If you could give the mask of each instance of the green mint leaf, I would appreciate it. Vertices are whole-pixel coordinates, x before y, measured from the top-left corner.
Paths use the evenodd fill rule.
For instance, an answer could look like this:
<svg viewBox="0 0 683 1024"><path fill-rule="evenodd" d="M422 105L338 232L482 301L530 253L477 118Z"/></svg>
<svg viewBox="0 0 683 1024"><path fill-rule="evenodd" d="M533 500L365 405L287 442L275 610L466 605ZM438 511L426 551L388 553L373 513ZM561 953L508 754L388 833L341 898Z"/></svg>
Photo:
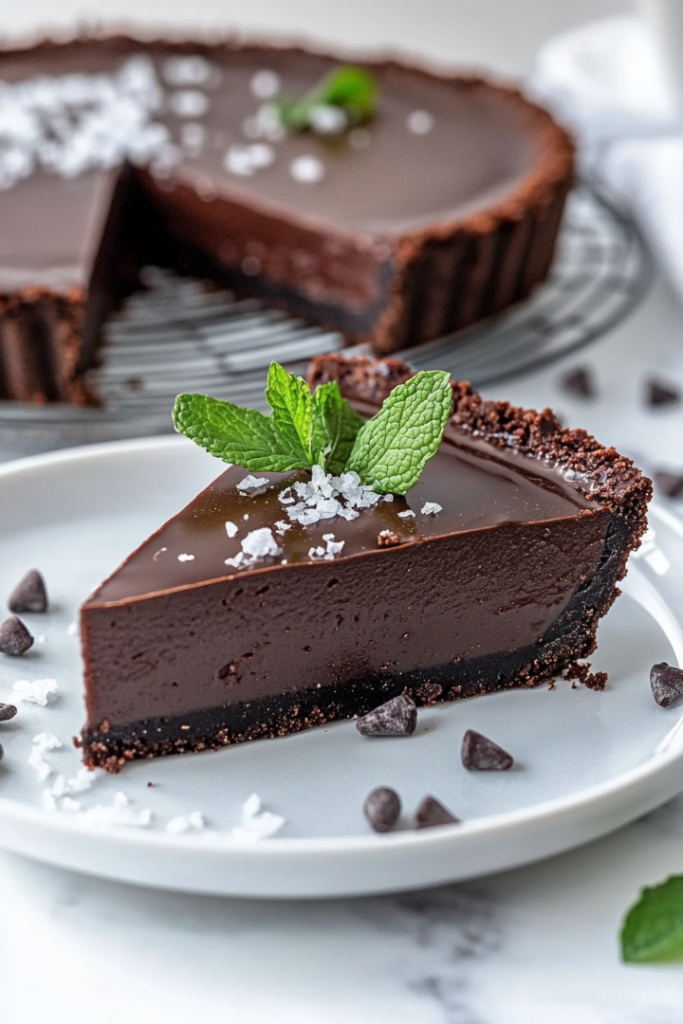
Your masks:
<svg viewBox="0 0 683 1024"><path fill-rule="evenodd" d="M329 472L336 475L344 471L356 438L365 421L342 396L337 382L333 381L318 387L314 395L313 428L313 462L321 465Z"/></svg>
<svg viewBox="0 0 683 1024"><path fill-rule="evenodd" d="M176 430L188 437L215 457L252 471L269 471L284 472L296 469L310 469L310 463L299 457L288 445L283 443L276 430L273 417L268 417L257 411L238 407L229 402L198 394L181 394L176 400L173 412L173 419Z"/></svg>
<svg viewBox="0 0 683 1024"><path fill-rule="evenodd" d="M628 911L621 933L621 949L623 961L633 963L656 963L683 959L683 876L673 876L656 887L643 889L638 902Z"/></svg>
<svg viewBox="0 0 683 1024"><path fill-rule="evenodd" d="M437 451L451 409L452 393L449 374L443 371L428 371L419 373L392 391L377 414L365 423L358 433L346 467L357 472L363 483L371 484L378 492L404 494L416 483L426 463Z"/></svg>
<svg viewBox="0 0 683 1024"><path fill-rule="evenodd" d="M313 398L306 382L285 370L279 363L272 362L269 369L266 399L273 412L272 422L281 447L289 450L295 458L308 468L312 465L312 436Z"/></svg>
<svg viewBox="0 0 683 1024"><path fill-rule="evenodd" d="M377 82L371 74L362 68L351 66L342 66L332 71L302 97L295 99L284 97L274 103L283 126L293 131L316 130L315 109L323 107L335 107L343 111L346 116L346 128L369 121L375 116L377 104L378 92Z"/></svg>
<svg viewBox="0 0 683 1024"><path fill-rule="evenodd" d="M319 103L323 105L339 106L352 116L354 123L370 120L375 115L378 93L376 79L364 69L353 66L343 66L330 73L321 85Z"/></svg>

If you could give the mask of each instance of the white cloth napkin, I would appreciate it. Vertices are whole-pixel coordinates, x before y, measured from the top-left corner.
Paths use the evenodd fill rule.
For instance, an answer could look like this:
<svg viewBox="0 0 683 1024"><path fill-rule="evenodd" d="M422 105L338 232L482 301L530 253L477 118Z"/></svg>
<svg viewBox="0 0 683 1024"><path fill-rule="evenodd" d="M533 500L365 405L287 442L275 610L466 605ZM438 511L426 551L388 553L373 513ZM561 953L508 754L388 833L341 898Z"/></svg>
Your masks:
<svg viewBox="0 0 683 1024"><path fill-rule="evenodd" d="M540 51L530 85L531 94L550 107L578 138L581 171L621 201L635 216L661 265L683 301L683 118L667 85L654 40L645 24L636 16L619 16L585 26L553 39Z"/></svg>

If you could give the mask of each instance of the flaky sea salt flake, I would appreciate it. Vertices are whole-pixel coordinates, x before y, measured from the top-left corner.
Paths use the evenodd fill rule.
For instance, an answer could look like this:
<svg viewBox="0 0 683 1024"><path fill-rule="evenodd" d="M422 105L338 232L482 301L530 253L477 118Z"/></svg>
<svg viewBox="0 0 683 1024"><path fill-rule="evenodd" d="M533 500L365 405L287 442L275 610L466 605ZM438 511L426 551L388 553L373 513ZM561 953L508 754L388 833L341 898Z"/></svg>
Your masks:
<svg viewBox="0 0 683 1024"><path fill-rule="evenodd" d="M230 521L225 521L225 527L228 538L232 539L235 537L238 531L238 526L234 523Z"/></svg>
<svg viewBox="0 0 683 1024"><path fill-rule="evenodd" d="M49 764L44 759L43 754L60 748L64 745L53 733L46 731L36 735L33 739L33 745L28 758L28 764L36 770L40 781L43 782L51 775L53 770Z"/></svg>
<svg viewBox="0 0 683 1024"><path fill-rule="evenodd" d="M433 115L426 111L422 110L414 110L408 116L406 120L406 126L411 133L418 135L428 134L432 129L434 125L434 119Z"/></svg>
<svg viewBox="0 0 683 1024"><path fill-rule="evenodd" d="M255 842L273 835L284 825L285 819L278 815L263 810L261 798L253 792L245 802L242 809L242 820L240 825L231 830L231 835L233 839L243 842Z"/></svg>
<svg viewBox="0 0 683 1024"><path fill-rule="evenodd" d="M270 482L268 478L263 477L259 478L252 475L248 475L239 482L236 486L239 491L243 493L260 488L266 485Z"/></svg>
<svg viewBox="0 0 683 1024"><path fill-rule="evenodd" d="M409 509L398 513L398 517L403 519L415 517L415 512Z"/></svg>
<svg viewBox="0 0 683 1024"><path fill-rule="evenodd" d="M129 799L124 793L119 791L115 795L111 805L96 805L81 813L84 820L99 824L118 825L143 828L148 827L152 819L152 811L146 807L137 812L131 807Z"/></svg>
<svg viewBox="0 0 683 1024"><path fill-rule="evenodd" d="M39 679L34 681L22 680L17 680L13 686L13 692L16 696L17 700L46 706L50 701L51 697L55 694L58 688L56 680L52 679Z"/></svg>
<svg viewBox="0 0 683 1024"><path fill-rule="evenodd" d="M203 831L205 827L205 821L202 812L198 811L193 811L186 815L177 816L169 821L166 826L166 831L172 835L179 835L187 833L193 830L199 832Z"/></svg>
<svg viewBox="0 0 683 1024"><path fill-rule="evenodd" d="M250 532L242 542L242 549L245 555L252 559L258 559L279 554L280 550L270 528L264 527Z"/></svg>
<svg viewBox="0 0 683 1024"><path fill-rule="evenodd" d="M308 184L315 184L320 182L325 176L325 168L323 163L315 156L308 154L302 154L294 159L290 165L290 173L293 179L298 182Z"/></svg>
<svg viewBox="0 0 683 1024"><path fill-rule="evenodd" d="M437 514L442 511L442 506L435 502L426 502L422 508L420 512L424 515L433 515Z"/></svg>
<svg viewBox="0 0 683 1024"><path fill-rule="evenodd" d="M279 75L275 72L269 69L261 69L254 73L250 81L250 89L253 95L259 99L271 99L279 93L281 86L281 81Z"/></svg>

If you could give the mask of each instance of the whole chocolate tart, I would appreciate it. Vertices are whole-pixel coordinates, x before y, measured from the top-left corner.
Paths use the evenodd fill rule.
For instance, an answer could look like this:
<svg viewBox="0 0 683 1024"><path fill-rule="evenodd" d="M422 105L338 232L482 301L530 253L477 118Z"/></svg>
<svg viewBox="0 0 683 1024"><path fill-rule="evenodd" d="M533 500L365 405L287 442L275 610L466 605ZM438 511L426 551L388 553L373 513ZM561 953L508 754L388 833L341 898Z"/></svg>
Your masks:
<svg viewBox="0 0 683 1024"><path fill-rule="evenodd" d="M350 342L369 341L377 354L386 354L466 326L524 299L548 272L573 168L573 143L547 113L514 90L477 78L439 75L390 60L363 62L380 88L375 117L332 136L318 131L284 131L275 111L277 97L300 97L341 64L338 56L227 41L215 44L146 42L110 37L0 51L0 397L30 401L90 402L82 374L97 363L102 325L112 310L137 283L142 264L154 263L205 277L343 333Z"/></svg>
<svg viewBox="0 0 683 1024"><path fill-rule="evenodd" d="M88 717L82 736L85 763L116 772L130 759L203 750L252 739L281 736L340 718L357 716L402 693L423 704L543 683L559 674L586 675L587 667L574 664L595 650L597 624L616 598L628 555L641 541L652 484L628 460L582 431L561 429L550 409L540 413L484 400L466 384L453 382L453 409L440 447L406 497L378 500L350 520L339 516L307 525L286 520L292 485L307 478L305 472L265 473L251 480L233 466L137 549L85 603L80 614ZM412 376L403 362L329 356L311 362L311 384L334 380L362 414L372 415L393 387Z"/></svg>

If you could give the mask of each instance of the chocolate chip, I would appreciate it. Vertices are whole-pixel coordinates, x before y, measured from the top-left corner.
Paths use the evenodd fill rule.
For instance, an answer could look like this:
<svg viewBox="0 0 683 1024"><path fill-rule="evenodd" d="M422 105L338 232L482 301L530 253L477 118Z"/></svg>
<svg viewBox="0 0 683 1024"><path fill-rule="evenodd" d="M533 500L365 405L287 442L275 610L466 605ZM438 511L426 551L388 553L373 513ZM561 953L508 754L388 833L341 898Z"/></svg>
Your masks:
<svg viewBox="0 0 683 1024"><path fill-rule="evenodd" d="M401 543L401 539L399 535L387 529L380 531L377 537L377 546L381 548L391 547L399 545Z"/></svg>
<svg viewBox="0 0 683 1024"><path fill-rule="evenodd" d="M42 613L47 611L48 603L47 594L44 581L40 573L36 570L30 570L16 587L10 596L8 604L10 610L14 612L29 612Z"/></svg>
<svg viewBox="0 0 683 1024"><path fill-rule="evenodd" d="M17 712L17 708L13 705L0 703L0 722L8 721L16 716Z"/></svg>
<svg viewBox="0 0 683 1024"><path fill-rule="evenodd" d="M675 498L683 494L683 474L678 474L660 471L653 473L653 477L656 488L663 494L668 497Z"/></svg>
<svg viewBox="0 0 683 1024"><path fill-rule="evenodd" d="M655 407L673 404L680 402L681 396L680 391L675 387L660 382L654 379L650 379L646 381L646 400L648 405Z"/></svg>
<svg viewBox="0 0 683 1024"><path fill-rule="evenodd" d="M664 662L653 665L650 674L650 683L655 701L662 707L667 707L683 695L683 670L669 665Z"/></svg>
<svg viewBox="0 0 683 1024"><path fill-rule="evenodd" d="M459 819L451 814L437 799L427 795L421 802L415 814L415 827L418 829L427 828L454 823L458 823Z"/></svg>
<svg viewBox="0 0 683 1024"><path fill-rule="evenodd" d="M571 371L561 378L560 383L565 390L579 397L588 399L596 397L596 390L592 373L587 367L581 367Z"/></svg>
<svg viewBox="0 0 683 1024"><path fill-rule="evenodd" d="M468 730L464 736L461 751L462 763L467 770L507 770L513 766L513 758L504 750L494 742L481 734L473 730Z"/></svg>
<svg viewBox="0 0 683 1024"><path fill-rule="evenodd" d="M18 656L23 654L33 645L34 639L22 621L14 615L5 620L0 627L0 652L12 656Z"/></svg>
<svg viewBox="0 0 683 1024"><path fill-rule="evenodd" d="M378 787L371 792L366 799L363 807L364 813L371 827L377 832L387 832L394 826L399 817L401 809L401 803L399 795L392 789L388 787Z"/></svg>
<svg viewBox="0 0 683 1024"><path fill-rule="evenodd" d="M374 709L356 721L356 726L361 735L372 736L408 736L414 733L417 723L417 709L413 700L405 695L400 695Z"/></svg>

